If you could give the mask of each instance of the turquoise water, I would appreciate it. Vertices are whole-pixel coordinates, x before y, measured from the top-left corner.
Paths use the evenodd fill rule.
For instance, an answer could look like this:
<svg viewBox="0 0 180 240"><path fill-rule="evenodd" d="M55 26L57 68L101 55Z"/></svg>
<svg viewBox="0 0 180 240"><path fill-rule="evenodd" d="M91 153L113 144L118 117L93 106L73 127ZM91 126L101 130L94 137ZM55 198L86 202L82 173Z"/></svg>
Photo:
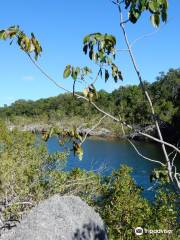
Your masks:
<svg viewBox="0 0 180 240"><path fill-rule="evenodd" d="M144 195L148 198L152 198L154 193L154 189L153 189L149 179L151 173L153 169L159 166L158 164L149 161L144 159L138 155L127 141L114 140L94 139L87 139L83 146L84 153L83 158L81 161L71 152L66 165L65 170L70 170L76 167L97 172L99 172L104 175L110 175L112 171L118 169L122 165L127 165L133 168L133 172L132 175L134 179L139 186L143 187L144 191ZM162 154L159 146L151 143L135 142L136 146L141 153L146 156L153 159L158 160L162 160ZM53 137L48 140L47 144L49 152L53 152L64 149L59 145L57 137Z"/></svg>

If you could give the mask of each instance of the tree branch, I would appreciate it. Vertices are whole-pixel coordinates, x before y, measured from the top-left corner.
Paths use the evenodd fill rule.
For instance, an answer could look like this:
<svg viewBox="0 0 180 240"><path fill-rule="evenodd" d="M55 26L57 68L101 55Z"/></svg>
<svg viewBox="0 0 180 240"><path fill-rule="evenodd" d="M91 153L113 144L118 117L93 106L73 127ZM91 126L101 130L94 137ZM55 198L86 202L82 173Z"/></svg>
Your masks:
<svg viewBox="0 0 180 240"><path fill-rule="evenodd" d="M147 160L153 162L157 163L163 166L165 166L165 164L164 164L159 161L152 159L149 158L140 153L136 146L135 147L135 143L134 145L133 142L129 139L127 137L128 142L132 145L134 149L137 153L138 155ZM126 136L123 124L121 123L122 130L124 138ZM119 114L119 116L121 122L121 117Z"/></svg>
<svg viewBox="0 0 180 240"><path fill-rule="evenodd" d="M151 36L157 33L160 29L157 29L157 30L150 33L145 34L137 38L130 43L130 44L131 49L133 45L137 42L143 39L143 38Z"/></svg>
<svg viewBox="0 0 180 240"><path fill-rule="evenodd" d="M49 74L47 74L37 62L28 54L28 56L30 60L41 73L49 80L55 85L59 88L67 92L72 94L72 92L64 87L53 79ZM146 133L144 133L140 131L138 131L139 134L147 137L155 141L166 145L172 148L179 153L180 153L180 149L171 144L157 138L150 135ZM117 122L120 122L120 120L112 115L106 112L102 109L98 107L95 103L91 101L90 104L94 106L97 110L107 116L113 120ZM89 99L83 96L76 93L74 94L78 99L82 99L88 102L89 102ZM122 124L131 130L132 130L136 131L137 130L130 125L123 121L121 121Z"/></svg>
<svg viewBox="0 0 180 240"><path fill-rule="evenodd" d="M108 116L104 115L98 122L98 123L93 126L89 131L87 131L81 143L82 145L91 131L92 131L101 124L102 120L106 117Z"/></svg>
<svg viewBox="0 0 180 240"><path fill-rule="evenodd" d="M132 51L131 46L129 42L127 34L125 29L123 16L120 4L118 4L118 9L120 17L120 26L122 30L127 47L129 50L130 57L135 71L139 80L140 84L140 85L145 96L146 97L150 107L153 117L156 127L158 134L160 140L163 141L163 139L159 125L157 120L156 120L154 108L150 97L148 92L146 91L141 74L137 66L134 55ZM166 150L164 143L162 143L162 147L163 151L167 164L169 177L172 183L174 182L173 179L172 171L172 167ZM118 1L120 0L117 0L117 4L118 3L121 3Z"/></svg>
<svg viewBox="0 0 180 240"><path fill-rule="evenodd" d="M147 160L153 162L160 164L162 166L167 166L161 162L147 157L141 154L135 145L136 144L132 144L134 143L129 139L127 139L129 143L133 146L134 150L136 151L138 155Z"/></svg>

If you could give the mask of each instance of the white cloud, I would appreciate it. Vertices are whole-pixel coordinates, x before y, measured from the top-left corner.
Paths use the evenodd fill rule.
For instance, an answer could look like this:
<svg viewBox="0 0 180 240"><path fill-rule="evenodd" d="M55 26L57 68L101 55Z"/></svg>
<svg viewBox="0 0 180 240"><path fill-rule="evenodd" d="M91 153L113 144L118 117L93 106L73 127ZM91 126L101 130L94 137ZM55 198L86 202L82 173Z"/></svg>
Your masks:
<svg viewBox="0 0 180 240"><path fill-rule="evenodd" d="M34 77L30 75L26 75L25 77L24 75L22 79L25 81L33 81L34 79Z"/></svg>

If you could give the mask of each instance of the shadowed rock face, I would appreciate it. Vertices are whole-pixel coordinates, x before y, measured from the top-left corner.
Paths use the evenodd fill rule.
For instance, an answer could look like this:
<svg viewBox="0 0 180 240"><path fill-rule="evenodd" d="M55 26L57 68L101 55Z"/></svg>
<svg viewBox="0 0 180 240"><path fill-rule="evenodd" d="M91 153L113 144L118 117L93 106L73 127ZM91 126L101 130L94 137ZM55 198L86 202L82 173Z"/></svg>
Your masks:
<svg viewBox="0 0 180 240"><path fill-rule="evenodd" d="M107 236L103 222L99 215L90 207L78 197L72 196L65 196L61 197L56 195L49 199L44 201L30 211L27 215L23 217L22 221L18 224L16 228L10 231L0 238L0 239L5 240L107 240Z"/></svg>

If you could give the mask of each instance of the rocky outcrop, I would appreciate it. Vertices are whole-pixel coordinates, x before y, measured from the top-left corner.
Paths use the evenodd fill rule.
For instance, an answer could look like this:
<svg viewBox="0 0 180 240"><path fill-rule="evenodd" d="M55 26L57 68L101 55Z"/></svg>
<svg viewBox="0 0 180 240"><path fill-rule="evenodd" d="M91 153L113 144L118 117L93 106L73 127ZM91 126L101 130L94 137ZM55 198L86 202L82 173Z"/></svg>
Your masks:
<svg viewBox="0 0 180 240"><path fill-rule="evenodd" d="M51 127L52 126L47 124L43 124L33 123L35 124L30 124L22 126L9 125L8 128L11 131L16 128L21 131L36 132L40 132L40 133L48 131ZM84 134L89 133L88 136L94 136L107 137L112 135L112 131L108 130L110 129L103 128L95 129L91 131L90 130L92 129L88 128L82 128L82 127L77 129L77 132L82 133ZM62 128L67 131L69 129L65 127L60 126L58 127Z"/></svg>
<svg viewBox="0 0 180 240"><path fill-rule="evenodd" d="M107 240L106 231L102 220L98 214L94 210L78 197L72 196L65 196L61 197L56 195L49 199L42 202L37 206L32 209L27 215L23 217L22 221L17 225L17 227L3 235L0 239L3 240L79 240L83 239L90 240Z"/></svg>
<svg viewBox="0 0 180 240"><path fill-rule="evenodd" d="M136 126L133 128L138 129L132 133L130 133L127 137L134 140L139 141L150 141L150 139L140 134L139 131L146 133L152 136L156 136L156 129L155 125L151 125L144 127Z"/></svg>
<svg viewBox="0 0 180 240"><path fill-rule="evenodd" d="M91 136L94 136L107 137L112 135L112 131L109 130L105 128L102 128L90 131L90 128L80 128L82 129L78 129L79 134L80 133L84 133L82 134L90 133L87 135Z"/></svg>

